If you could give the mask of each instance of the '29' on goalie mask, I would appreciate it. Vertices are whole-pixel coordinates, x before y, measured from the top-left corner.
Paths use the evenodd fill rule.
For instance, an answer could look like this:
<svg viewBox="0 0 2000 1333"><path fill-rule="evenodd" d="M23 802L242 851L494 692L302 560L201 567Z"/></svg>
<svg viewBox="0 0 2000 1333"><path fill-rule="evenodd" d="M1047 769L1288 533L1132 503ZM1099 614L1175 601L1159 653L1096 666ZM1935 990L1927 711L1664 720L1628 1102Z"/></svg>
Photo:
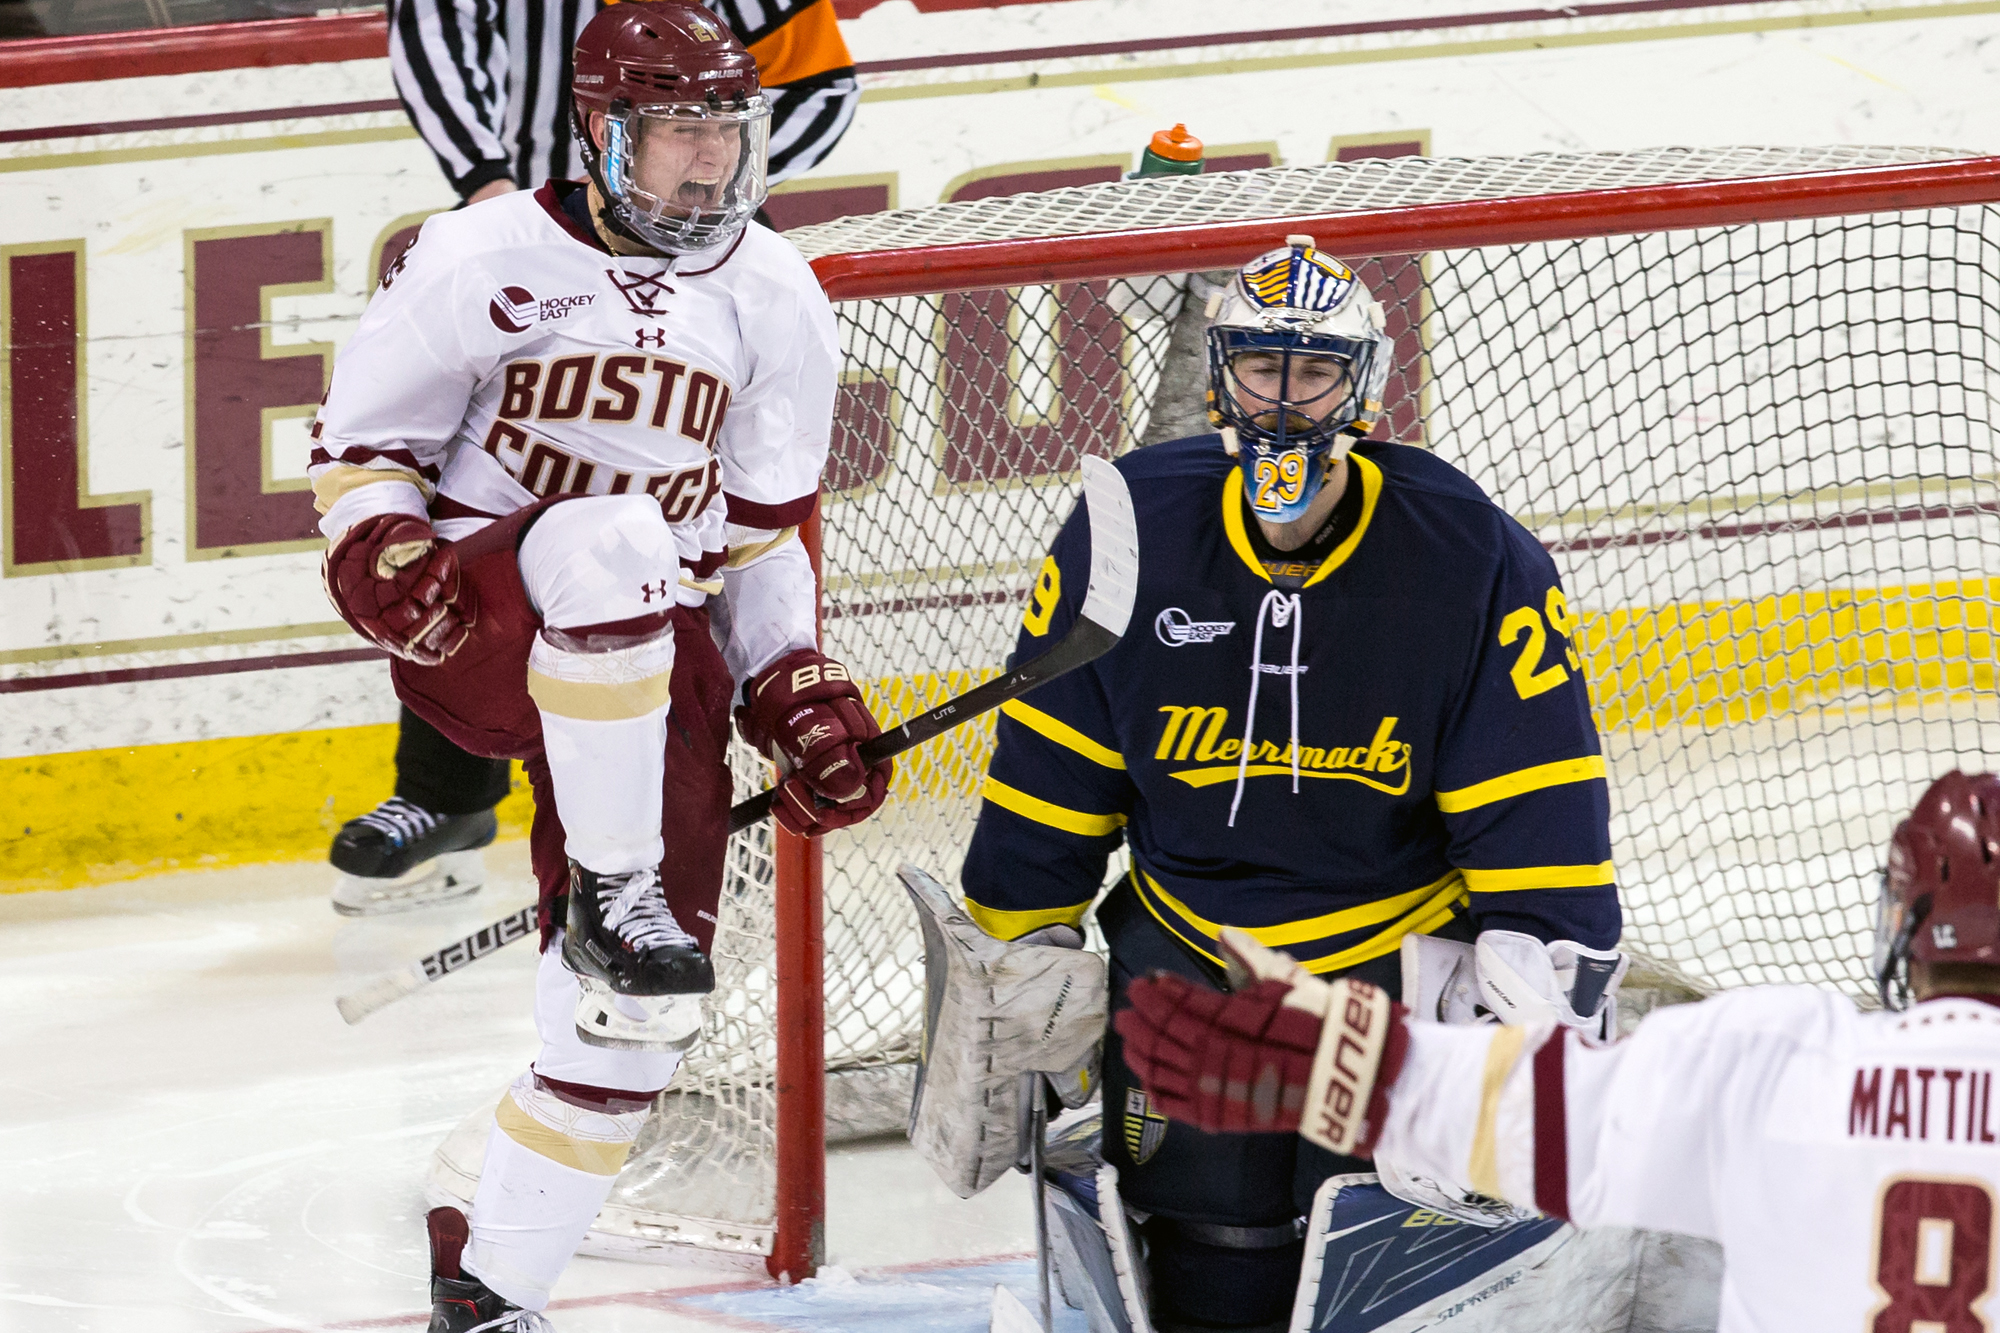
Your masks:
<svg viewBox="0 0 2000 1333"><path fill-rule="evenodd" d="M729 243L751 220L767 196L769 106L761 92L755 61L721 19L689 0L627 0L604 8L586 25L576 44L572 102L575 132L586 168L603 196L614 228L661 254L701 253Z"/></svg>
<svg viewBox="0 0 2000 1333"><path fill-rule="evenodd" d="M1284 248L1269 252L1243 266L1227 285L1208 329L1210 423L1232 432L1250 506L1259 519L1288 523L1304 514L1332 467L1346 455L1354 440L1369 434L1380 411L1392 354L1381 307L1346 264L1313 248L1310 238L1296 237Z"/></svg>
<svg viewBox="0 0 2000 1333"><path fill-rule="evenodd" d="M1878 914L1874 966L1885 1006L1900 1010L1907 1002L1909 962L2000 965L2000 775L1953 772L1933 781L1912 812L1893 832Z"/></svg>

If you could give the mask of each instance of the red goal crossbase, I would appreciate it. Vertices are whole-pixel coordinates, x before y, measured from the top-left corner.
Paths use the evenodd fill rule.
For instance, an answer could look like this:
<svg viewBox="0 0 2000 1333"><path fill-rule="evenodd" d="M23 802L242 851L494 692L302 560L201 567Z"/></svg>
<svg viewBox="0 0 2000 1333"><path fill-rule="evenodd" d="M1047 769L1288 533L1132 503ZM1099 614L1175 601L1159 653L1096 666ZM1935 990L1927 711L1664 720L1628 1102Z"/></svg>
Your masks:
<svg viewBox="0 0 2000 1333"><path fill-rule="evenodd" d="M911 298L944 297L946 294L1091 284L1099 291L1116 280L1147 279L1228 268L1283 243L1290 234L1311 233L1317 246L1350 262L1403 256L1430 256L1493 247L1534 247L1579 242L1588 238L1628 237L1792 223L1813 219L1859 219L1876 215L1912 215L1929 211L2000 203L2000 157L1965 157L1930 161L1901 161L1841 169L1789 171L1782 174L1738 175L1735 179L1695 179L1482 198L1450 198L1435 202L1416 201L1386 207L1339 208L1332 211L1300 211L1275 216L1239 216L1210 222L1198 218L1174 225L1138 225L1132 230L1086 229L1064 234L979 237L977 227L960 228L953 218L974 216L947 212L962 205L896 215L904 235L922 235L922 215L936 214L937 232L944 239L924 244L899 244L888 248L853 248L813 258L813 268L830 298L840 304L853 378L890 383L893 392L902 395L903 415L891 423L884 409L882 450L909 453L908 442L924 433L912 432L905 420L911 412L922 412L926 385L937 382L922 377L933 373L914 362L887 370L853 361L864 341L857 328L874 340L870 355L881 358L882 338L856 323L854 313L881 302L877 310ZM776 1213L767 1265L770 1273L798 1280L815 1272L825 1254L825 1106L829 1024L839 1026L842 1014L827 1011L825 986L828 984L825 928L831 887L841 877L892 876L895 857L879 848L870 849L870 864L836 867L832 872L817 840L809 842L779 833L775 851L777 1064L775 1072ZM1685 893L1671 868L1659 869L1659 857L1691 856L1697 859L1715 852L1699 829L1680 828L1667 805L1688 803L1687 788L1674 786L1692 761L1681 756L1688 746L1672 739L1677 734L1635 705L1615 715L1635 738L1612 747L1614 771L1623 772L1628 780L1626 788L1614 785L1614 806L1666 811L1651 816L1655 821L1633 845L1638 850L1619 849L1621 886L1625 885L1628 860L1635 867L1633 906L1627 910L1641 943L1677 957L1716 949L1701 932L1711 927L1696 921L1693 925L1674 917L1674 895ZM1715 735L1748 735L1741 729L1746 718L1753 721L1778 707L1770 693L1768 670L1761 677L1762 696L1744 686L1747 704L1707 693L1701 663L1722 662L1722 657L1704 658L1702 652L1718 652L1717 643L1732 630L1725 628L1701 630L1706 639L1691 630L1692 620L1631 650L1631 661L1666 662L1661 681L1642 681L1637 686L1658 716L1667 707L1682 707L1667 720L1685 731L1688 726L1704 727L1712 749ZM1725 606L1722 615L1754 620L1767 601L1782 615L1787 581L1803 582L1807 576L1788 572L1783 555L1759 556L1764 577L1743 586L1697 587L1694 574L1663 566L1665 573L1639 571L1636 555L1614 569L1607 566L1608 581L1597 594L1607 604L1650 605L1654 615L1660 606ZM1851 947L1851 905L1844 899L1820 910L1827 923L1822 941L1817 936L1789 952L1776 945L1755 956L1767 961L1768 975L1831 979L1836 984L1846 984L1843 959ZM817 565L821 555L821 520L825 522L827 559L831 563L821 574L828 587L843 578L861 576L841 567L841 551L855 549L856 535L843 536L843 524L882 526L879 517L865 518L861 506L879 502L886 482L871 479L868 486L826 498L832 507L815 516L805 534ZM849 610L844 620L822 596L823 618L829 629L829 651L847 653L859 676L866 675L907 687L913 672L929 669L942 673L944 665L930 668L914 664L903 650L883 649L879 654L859 649L845 639L833 643L834 633L873 615L878 620L892 620L886 600ZM984 606L990 619L1006 618L994 601L1009 601L1023 585L1018 569L1006 581L935 584L929 598L897 602L892 606L965 607ZM1717 424L1702 413L1729 417L1732 388L1662 416L1661 421L1618 426L1636 439L1650 430L1721 431L1730 424ZM1866 825L1901 798L1901 789L1891 780L1875 784L1856 781L1840 787L1847 778L1832 778L1838 791L1853 797L1834 819ZM1740 897L1727 903L1749 902L1758 894L1796 893L1802 889L1777 870L1745 852L1734 861L1721 852L1724 877L1736 873L1743 881ZM1567 472L1548 494L1555 496L1546 508L1567 517L1575 513L1639 512L1662 508L1637 504L1638 496L1588 494L1580 502ZM1848 849L1834 848L1815 861L1808 857L1795 878L1809 890L1830 877L1844 883L1841 856L1858 862L1866 856L1866 839L1873 836L1872 826L1855 835L1861 841ZM1398 291L1414 313L1405 316L1403 328L1417 357L1434 355L1429 334L1411 331L1440 316L1430 297L1430 269L1422 269L1423 292ZM948 792L945 785L921 788L927 779L919 762L898 782L912 784L904 797L910 801L957 801L953 837L963 836L965 808L970 790L961 776ZM1601 661L1613 663L1605 680L1621 680L1631 673L1630 663L1619 652L1619 634L1642 634L1607 611L1597 636L1604 645ZM1017 564L1037 559L1048 537L1047 529L1024 523L1008 557ZM1858 653L1862 675L1841 678L1851 685L1903 678L1894 674L1908 664L1891 660L1886 666L1869 658L1865 643ZM1065 202L1057 196L1075 196L1082 207L1088 191L1150 189L1144 183L1091 187L1044 196L1053 217L1061 218ZM1951 732L1950 746L2000 748L2000 731ZM1795 510L1821 492L1787 492L1783 499L1723 497L1735 505L1784 504ZM1937 725L1955 725L1938 710L1948 704L1910 704L1933 709L1919 720L1932 728L1929 741L1906 741L1915 754L1926 744L1936 747ZM880 557L884 573L869 574L878 583L903 566L924 566L927 558L917 554ZM1946 522L1993 504L1986 499L1964 508L1954 501L1943 509L1921 510L1926 522L1945 514ZM1967 470L1965 479L1946 465L1946 475L1914 484L1920 493L1931 480L1944 487L1987 483ZM1432 444L1430 407L1411 404L1405 419L1418 424L1419 437ZM1120 427L1111 446L1101 437L1079 448L1123 448L1139 443L1136 431ZM1525 508L1514 498L1522 489L1517 483L1507 495L1454 453L1453 461L1467 467L1505 504ZM1805 456L1811 431L1801 427L1799 459L1781 459L1770 466L1777 469L1795 465L1811 471L1814 460ZM1784 699L1812 701L1826 697L1827 685L1819 694L1793 680ZM1720 978L1720 985L1766 975L1747 962ZM937 478L910 485L933 496L959 492ZM1030 354L1008 342L1003 359L1010 375ZM1828 466L1837 473L1849 456L1843 443L1828 445ZM917 328L922 339L932 338L923 355L934 358L944 345L943 334L933 338L928 325ZM920 845L937 859L950 857L948 838ZM1017 333L1016 323L1026 324L1008 315L997 337L1027 339L1030 335ZM1004 413L996 406L994 413L1011 420L1029 410L1008 399ZM1695 712L1677 704L1674 690L1692 691ZM1764 326L1753 321L1740 341L1754 344ZM940 328L947 322L945 305L926 307ZM1053 463L1039 477L1059 479L1067 471L1063 465ZM1857 570L1852 577L1883 582L1889 575ZM985 664L979 652L956 664L969 669ZM1905 580L1895 587L1915 586L1910 580L1924 573L1888 571ZM1742 645L1736 645L1729 669L1741 672ZM1791 761L1778 754L1783 745L1771 749L1771 763L1780 768ZM1135 397L1129 384L1121 391L1128 412ZM1893 479L1902 475L1891 467L1884 488L1905 484ZM935 438L943 440L950 429L948 422L939 425ZM1592 592L1571 595L1579 604L1588 604ZM1978 427L1990 425L1990 418L1973 413ZM1022 299L1019 290L1004 295L1004 303ZM1815 726L1834 725L1815 712ZM1783 654L1771 659L1783 676ZM1984 531L1957 540L1985 540ZM1673 424L1692 411L1691 424ZM884 475L893 475L892 463L883 461ZM809 256L813 245L797 232ZM1674 676L1677 661L1691 664ZM866 236L866 229L835 234ZM1588 414L1581 407L1574 414L1579 422ZM1912 668L1924 680L1922 661ZM1888 676L1868 674L1880 665ZM1598 545L1630 544L1621 538ZM1954 678L1947 662L1942 677ZM1546 159L1520 159L1540 166ZM950 239L962 230L970 239ZM975 759L982 753L975 747L967 752ZM1050 501L1049 513L1057 513L1055 498ZM1942 607L1944 593L1931 600ZM1987 728L1987 720L1977 720L1976 728ZM1822 262L1822 273L1837 273ZM1742 747L1765 743L1741 740ZM1959 437L1947 430L1939 439ZM1588 542L1576 549L1596 551ZM1594 684L1594 694L1610 687ZM1399 357L1406 354L1399 335ZM1074 383L1058 392L1075 392ZM1924 761L1913 759L1912 771Z"/></svg>

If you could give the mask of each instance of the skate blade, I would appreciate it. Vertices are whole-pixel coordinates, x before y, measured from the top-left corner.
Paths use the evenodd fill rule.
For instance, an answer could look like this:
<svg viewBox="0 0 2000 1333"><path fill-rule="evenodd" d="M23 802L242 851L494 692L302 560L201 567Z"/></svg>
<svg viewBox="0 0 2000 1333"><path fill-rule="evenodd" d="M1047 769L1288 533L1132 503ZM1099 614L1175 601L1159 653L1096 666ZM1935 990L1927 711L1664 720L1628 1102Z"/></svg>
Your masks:
<svg viewBox="0 0 2000 1333"><path fill-rule="evenodd" d="M640 997L618 995L591 978L579 977L581 991L575 1015L575 1026L579 1041L601 1048L656 1052L685 1051L699 1037L704 1019L702 996L693 994Z"/></svg>
<svg viewBox="0 0 2000 1333"><path fill-rule="evenodd" d="M485 881L485 868L481 854L477 849L447 853L419 864L396 879L375 879L341 873L332 892L331 905L336 912L348 916L380 916L415 910L468 897L478 892Z"/></svg>

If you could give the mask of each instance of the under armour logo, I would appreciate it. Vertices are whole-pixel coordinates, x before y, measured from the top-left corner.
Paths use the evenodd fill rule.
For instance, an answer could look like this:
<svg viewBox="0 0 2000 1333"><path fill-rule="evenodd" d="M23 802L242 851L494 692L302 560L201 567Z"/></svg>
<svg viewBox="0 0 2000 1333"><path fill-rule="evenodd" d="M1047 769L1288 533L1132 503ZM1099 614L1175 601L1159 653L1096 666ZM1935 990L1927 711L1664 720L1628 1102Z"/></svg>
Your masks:
<svg viewBox="0 0 2000 1333"><path fill-rule="evenodd" d="M624 297L633 313L644 315L663 315L668 312L658 304L663 296L674 294L675 290L666 283L664 274L634 276L615 269L608 269L604 271Z"/></svg>
<svg viewBox="0 0 2000 1333"><path fill-rule="evenodd" d="M673 585L663 577L659 582L657 588L652 585L642 583L641 587L643 603L650 604L656 595L663 599L671 599L674 591Z"/></svg>
<svg viewBox="0 0 2000 1333"><path fill-rule="evenodd" d="M650 345L656 348L663 348L666 341L666 334L664 329L656 327L649 332L643 328L635 330L635 347L643 349Z"/></svg>
<svg viewBox="0 0 2000 1333"><path fill-rule="evenodd" d="M1932 927L1932 934L1934 947L1942 949L1953 949L1957 947L1955 925L1948 923L1941 923Z"/></svg>

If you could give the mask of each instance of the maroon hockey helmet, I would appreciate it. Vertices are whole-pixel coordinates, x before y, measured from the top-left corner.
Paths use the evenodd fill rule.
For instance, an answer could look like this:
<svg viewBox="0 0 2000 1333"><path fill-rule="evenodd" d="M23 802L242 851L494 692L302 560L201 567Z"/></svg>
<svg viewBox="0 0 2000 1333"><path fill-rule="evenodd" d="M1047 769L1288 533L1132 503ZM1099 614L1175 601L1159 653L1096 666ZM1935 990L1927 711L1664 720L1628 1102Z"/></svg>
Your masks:
<svg viewBox="0 0 2000 1333"><path fill-rule="evenodd" d="M721 18L689 0L624 0L602 9L585 27L575 46L572 91L573 127L586 168L606 200L605 214L613 229L662 254L697 253L728 243L746 226L766 198L769 108L761 90L755 61ZM602 147L592 131L601 124Z"/></svg>
<svg viewBox="0 0 2000 1333"><path fill-rule="evenodd" d="M1877 924L1876 969L1884 1004L1898 1009L1907 1001L1907 963L1970 963L2000 966L2000 775L1953 772L1936 779L1892 835Z"/></svg>

